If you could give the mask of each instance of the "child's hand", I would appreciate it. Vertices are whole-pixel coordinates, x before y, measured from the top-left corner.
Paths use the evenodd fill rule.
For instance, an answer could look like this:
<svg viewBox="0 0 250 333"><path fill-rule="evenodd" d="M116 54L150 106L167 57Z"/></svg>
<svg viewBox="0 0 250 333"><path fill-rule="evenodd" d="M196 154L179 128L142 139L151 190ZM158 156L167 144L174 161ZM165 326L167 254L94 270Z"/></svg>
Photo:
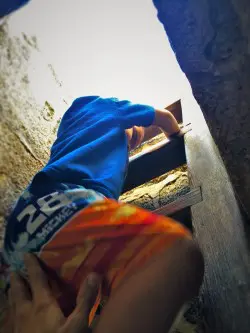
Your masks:
<svg viewBox="0 0 250 333"><path fill-rule="evenodd" d="M134 127L126 130L126 133L128 141L129 150L133 150L142 143L145 135L146 135L148 141L151 138L153 133L157 132L156 127L160 128L165 134L168 137L177 136L182 136L183 134L180 127L172 113L166 110L162 110L156 109L155 112L155 118L154 122L151 127L146 128L134 126Z"/></svg>
<svg viewBox="0 0 250 333"><path fill-rule="evenodd" d="M143 142L144 134L144 129L143 127L133 126L135 127L126 130L125 132L126 132L129 148L129 150L133 150L134 149L138 146Z"/></svg>

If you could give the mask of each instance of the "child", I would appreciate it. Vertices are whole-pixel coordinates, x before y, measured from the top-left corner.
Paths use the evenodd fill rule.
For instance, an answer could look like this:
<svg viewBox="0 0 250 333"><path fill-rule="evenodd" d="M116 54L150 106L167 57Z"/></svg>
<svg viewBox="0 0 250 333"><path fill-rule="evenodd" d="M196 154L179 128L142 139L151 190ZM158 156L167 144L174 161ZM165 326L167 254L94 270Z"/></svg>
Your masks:
<svg viewBox="0 0 250 333"><path fill-rule="evenodd" d="M182 277L189 281L195 281L193 290L197 291L201 281L197 276L202 276L202 268L196 269L197 258L201 258L199 250L193 242L189 233L185 228L168 218L158 216L139 208L117 202L122 189L128 162L128 149L132 149L142 142L145 129L151 125L159 126L166 135L179 133L180 129L173 115L165 110L156 110L150 106L136 104L111 98L104 99L97 96L77 98L62 119L56 140L52 147L50 159L47 165L37 173L18 201L7 223L4 246L4 257L11 269L25 274L22 254L29 252L36 253L48 275L53 292L66 316L71 313L75 305L76 295L82 280L92 271L104 275L103 295L111 298L106 307L112 309L112 295L119 298L119 291L124 289L131 279L136 281L129 287L131 291L136 286L135 294L144 284L138 284L136 276L148 276L148 282L152 281L153 276L160 281L159 286L165 283L169 272L181 270ZM170 322L189 294L184 292L185 295L174 308ZM184 257L186 261L184 265L181 261ZM194 253L194 260L189 254ZM94 307L91 318L96 311ZM171 278L170 284L176 279ZM181 287L188 290L189 286ZM176 261L181 260L177 266Z"/></svg>

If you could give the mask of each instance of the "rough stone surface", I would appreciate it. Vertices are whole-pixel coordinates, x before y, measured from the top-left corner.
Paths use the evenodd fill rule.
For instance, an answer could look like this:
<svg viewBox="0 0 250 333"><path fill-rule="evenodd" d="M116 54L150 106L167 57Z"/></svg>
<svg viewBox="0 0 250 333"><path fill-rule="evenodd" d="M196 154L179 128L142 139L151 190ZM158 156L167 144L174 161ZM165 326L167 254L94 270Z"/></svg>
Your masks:
<svg viewBox="0 0 250 333"><path fill-rule="evenodd" d="M36 38L27 36L23 33L18 36L12 36L8 30L8 25L5 23L0 26L0 112L1 116L0 121L1 144L0 153L0 218L3 222L3 217L8 213L9 209L15 200L28 183L37 170L41 168L46 162L49 156L49 149L55 137L57 127L62 113L67 107L67 103L63 95L62 86L56 77L52 66L47 64L42 57L39 51Z"/></svg>
<svg viewBox="0 0 250 333"><path fill-rule="evenodd" d="M235 189L245 209L250 213L250 98L249 89L250 67L250 10L249 1L245 0L159 0L153 0L158 10L158 17L163 24L171 44L176 54L179 64L189 80L195 97L200 105L213 137L219 149L228 171Z"/></svg>
<svg viewBox="0 0 250 333"><path fill-rule="evenodd" d="M186 166L182 166L159 177L134 189L123 194L120 198L120 200L128 203L136 205L149 210L154 210L162 206L175 200L180 196L187 193L190 189Z"/></svg>
<svg viewBox="0 0 250 333"><path fill-rule="evenodd" d="M26 186L35 173L45 164L49 157L49 149L55 138L56 131L61 117L67 106L67 100L71 99L65 96L61 82L57 78L52 66L44 60L39 50L35 36L34 37L23 34L13 36L9 30L8 24L4 20L0 25L0 131L1 135L0 156L0 250L2 246L4 223L4 219L20 193ZM4 311L6 303L4 301L5 297L1 292L1 285L0 287L0 332L8 333L7 330L1 326L4 315Z"/></svg>

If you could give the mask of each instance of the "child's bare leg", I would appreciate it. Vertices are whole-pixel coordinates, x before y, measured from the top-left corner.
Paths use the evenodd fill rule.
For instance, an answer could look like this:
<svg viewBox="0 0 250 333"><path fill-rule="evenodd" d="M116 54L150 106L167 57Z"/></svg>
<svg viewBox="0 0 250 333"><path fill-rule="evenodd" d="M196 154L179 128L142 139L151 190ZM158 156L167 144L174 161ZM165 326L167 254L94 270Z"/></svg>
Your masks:
<svg viewBox="0 0 250 333"><path fill-rule="evenodd" d="M166 333L171 327L179 311L184 304L198 293L202 281L204 268L202 255L198 247L192 240L183 239L178 241L164 253L156 257L138 272L125 281L112 296L103 311L99 322L94 333L136 333L140 332L147 333Z"/></svg>

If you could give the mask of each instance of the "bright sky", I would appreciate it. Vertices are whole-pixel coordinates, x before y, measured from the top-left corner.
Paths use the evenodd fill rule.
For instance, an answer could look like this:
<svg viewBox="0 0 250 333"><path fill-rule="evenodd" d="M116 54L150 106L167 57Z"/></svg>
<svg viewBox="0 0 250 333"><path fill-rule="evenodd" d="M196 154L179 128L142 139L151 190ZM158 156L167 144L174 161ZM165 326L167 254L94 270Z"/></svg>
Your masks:
<svg viewBox="0 0 250 333"><path fill-rule="evenodd" d="M180 70L169 44L163 27L157 18L156 11L151 0L32 0L29 4L14 14L11 22L12 28L17 31L22 31L29 35L37 35L39 48L55 69L59 77L67 87L69 94L75 97L91 94L129 99L136 102L149 104L162 107L180 98L189 87L184 76Z"/></svg>

